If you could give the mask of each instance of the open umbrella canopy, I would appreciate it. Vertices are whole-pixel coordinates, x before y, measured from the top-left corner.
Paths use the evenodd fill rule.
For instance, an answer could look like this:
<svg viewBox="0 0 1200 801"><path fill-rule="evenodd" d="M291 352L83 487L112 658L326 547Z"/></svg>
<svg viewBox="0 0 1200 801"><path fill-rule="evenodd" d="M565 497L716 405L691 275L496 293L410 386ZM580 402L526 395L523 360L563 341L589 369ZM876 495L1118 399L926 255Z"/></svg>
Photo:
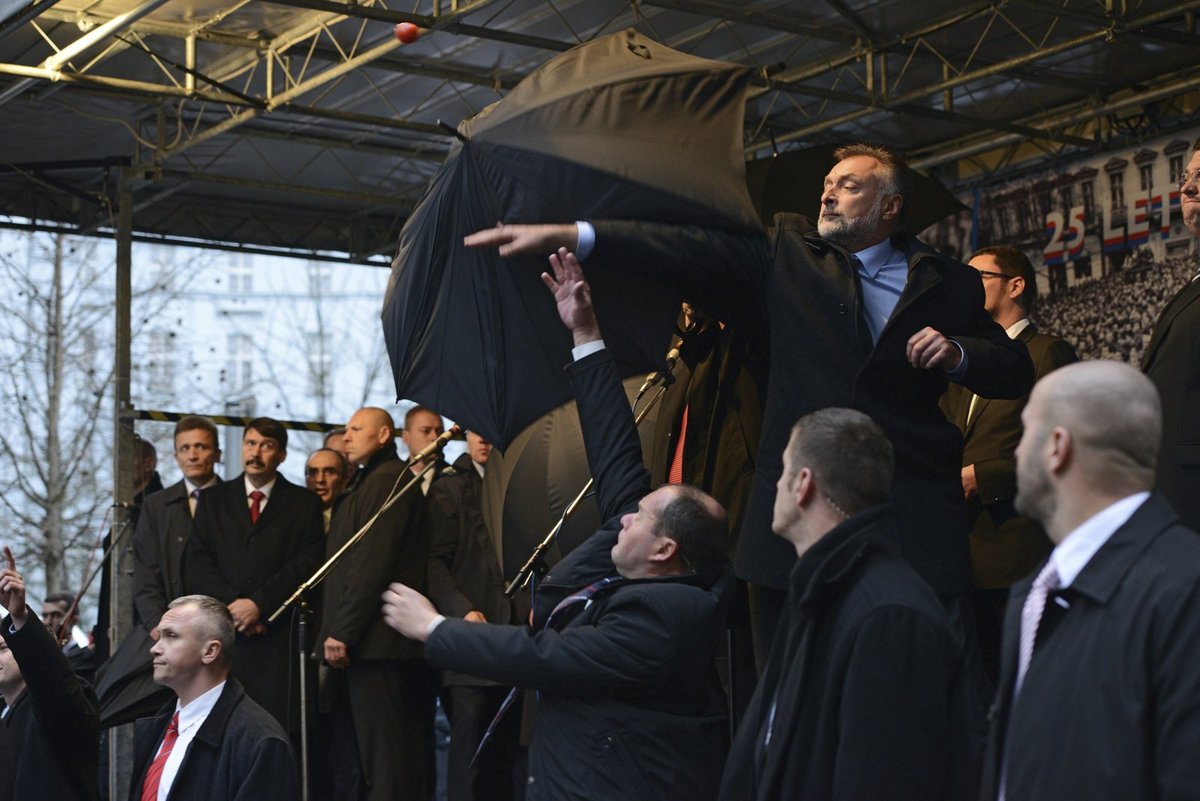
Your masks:
<svg viewBox="0 0 1200 801"><path fill-rule="evenodd" d="M776 214L784 212L799 213L815 219L819 208L824 178L834 165L834 144L788 151L769 158L748 162L746 166L747 181L751 197L764 225L769 225ZM913 171L914 189L906 229L915 234L946 217L968 209L936 178Z"/></svg>
<svg viewBox="0 0 1200 801"><path fill-rule="evenodd" d="M403 229L382 315L398 396L420 402L482 434L502 451L529 422L571 397L562 369L570 359L571 342L539 277L546 266L541 258L500 259L493 250L467 250L462 237L498 222L570 222L581 219L628 218L701 224L739 231L760 230L746 187L741 148L746 68L685 55L628 30L582 45L557 57L526 78L507 97L459 125L459 140ZM625 376L650 370L660 361L680 305L679 291L633 269L619 275L589 274L595 307L608 345Z"/></svg>

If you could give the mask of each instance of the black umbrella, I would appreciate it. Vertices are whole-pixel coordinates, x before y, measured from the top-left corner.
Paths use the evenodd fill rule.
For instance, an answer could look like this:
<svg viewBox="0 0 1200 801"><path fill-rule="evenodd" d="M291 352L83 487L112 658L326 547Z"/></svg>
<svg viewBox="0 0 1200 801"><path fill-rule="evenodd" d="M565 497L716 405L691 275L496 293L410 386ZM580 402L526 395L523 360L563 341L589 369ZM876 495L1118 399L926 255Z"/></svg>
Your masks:
<svg viewBox="0 0 1200 801"><path fill-rule="evenodd" d="M521 82L507 97L459 125L457 142L403 229L382 316L398 397L416 400L480 433L502 451L529 422L571 397L561 368L570 360L571 340L538 276L546 267L543 257L501 260L494 250L467 250L462 237L498 222L568 222L582 219L621 218L696 223L739 231L760 230L746 190L741 144L746 68L688 56L628 31L585 44L552 59ZM680 293L640 270L589 274L595 307L608 345L625 376L647 371L657 365L679 309Z"/></svg>
<svg viewBox="0 0 1200 801"><path fill-rule="evenodd" d="M815 219L819 208L824 178L834 165L834 144L784 152L772 157L746 162L747 182L751 197L764 225L770 225L775 214L783 212L799 213ZM914 190L906 230L917 233L946 217L968 209L937 179L913 170Z"/></svg>
<svg viewBox="0 0 1200 801"><path fill-rule="evenodd" d="M150 635L141 625L136 625L114 653L97 671L96 692L99 703L101 728L106 728L132 722L140 718L153 715L174 696L173 692L153 680L152 658L149 652L154 642Z"/></svg>

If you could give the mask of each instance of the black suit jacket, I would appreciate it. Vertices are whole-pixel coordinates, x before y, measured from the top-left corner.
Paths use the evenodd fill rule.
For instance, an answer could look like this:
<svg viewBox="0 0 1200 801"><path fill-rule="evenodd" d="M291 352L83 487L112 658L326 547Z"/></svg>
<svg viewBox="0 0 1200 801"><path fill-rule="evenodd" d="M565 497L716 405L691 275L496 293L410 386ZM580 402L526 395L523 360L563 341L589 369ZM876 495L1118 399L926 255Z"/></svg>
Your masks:
<svg viewBox="0 0 1200 801"><path fill-rule="evenodd" d="M1159 390L1163 412L1163 438L1160 450L1157 474L1157 488L1171 501L1185 525L1200 531L1200 415L1196 414L1200 406L1200 282L1193 281L1177 294L1160 315L1143 360L1143 370Z"/></svg>
<svg viewBox="0 0 1200 801"><path fill-rule="evenodd" d="M170 601L187 593L183 573L184 552L193 523L188 501L185 481L180 481L148 497L142 506L133 538L134 576L134 598L136 621L150 631L155 627Z"/></svg>
<svg viewBox="0 0 1200 801"><path fill-rule="evenodd" d="M299 775L291 746L279 723L250 699L236 679L229 677L213 708L198 730L180 766L167 801L296 801L300 798ZM177 706L173 700L153 718L144 718L135 723L134 761L129 800L139 801L146 772L162 741L165 731Z"/></svg>
<svg viewBox="0 0 1200 801"><path fill-rule="evenodd" d="M7 615L0 623L0 632L20 667L27 688L9 705L9 711L0 725L0 801L94 801L99 798L98 762L99 758L99 717L97 701L91 687L74 674L66 658L43 623L31 610L26 621L19 631L9 633L13 620Z"/></svg>
<svg viewBox="0 0 1200 801"><path fill-rule="evenodd" d="M1023 432L1020 416L1028 400L1028 394L1010 400L978 398L974 413L968 417L973 392L952 383L941 401L948 418L964 433L963 466L974 465L979 494L967 503L973 518L970 544L973 572L977 588L985 589L1007 588L1045 559L1052 547L1041 526L1030 518L1016 514L1014 506L1016 491L1016 463L1014 453ZM1038 332L1032 323L1015 337L1026 345L1034 365L1036 381L1061 366L1078 361L1078 357L1070 344L1061 338Z"/></svg>
<svg viewBox="0 0 1200 801"><path fill-rule="evenodd" d="M794 422L803 414L830 406L854 407L870 415L886 431L897 453L893 491L903 553L940 594L962 592L971 588L965 512L961 489L961 435L937 407L949 381L943 370L916 370L907 362L906 345L911 336L928 325L961 343L969 363L960 383L988 397L1016 397L1030 390L1034 371L1023 345L1010 339L985 311L983 289L976 272L906 235L893 236L893 244L909 255L908 282L877 344L873 343L862 314L859 279L846 253L819 238L807 218L781 213L770 236L729 234L711 229L640 222L597 222L595 250L589 258L610 268L631 267L658 272L682 288L686 299L750 337L770 335L771 360L762 437L751 496L737 551L737 573L749 581L785 590L796 553L770 528L782 453Z"/></svg>
<svg viewBox="0 0 1200 801"><path fill-rule="evenodd" d="M711 661L731 584L727 576L685 576L625 581L600 593L561 630L545 627L547 616L560 599L615 571L610 552L618 537L622 514L632 510L650 488L633 419L610 355L600 351L568 367L575 391L590 465L597 480L597 503L606 521L601 529L552 568L537 593L533 627L485 625L449 618L435 629L426 646L433 664L540 691L537 724L529 757L528 801L571 799L711 799L715 794L725 753L724 702Z"/></svg>
<svg viewBox="0 0 1200 801"><path fill-rule="evenodd" d="M248 598L258 605L263 623L321 563L325 542L321 500L314 492L291 483L280 474L257 523L251 523L243 475L204 490L184 556L189 592L210 595L227 604L239 598ZM291 729L298 725L298 687L291 686L293 654L289 646L290 613L271 625L265 635L249 636L239 634L235 648L233 672L251 697Z"/></svg>
<svg viewBox="0 0 1200 801"><path fill-rule="evenodd" d="M1041 629L1021 691L1013 700L1022 607L1032 584L1032 575L1013 586L1008 606L998 696L993 708L981 800L996 801L1007 743L1007 799L1029 801L1072 798L1093 801L1140 801L1198 797L1200 782L1200 673L1194 664L1200 649L1200 535L1181 526L1169 502L1156 493L1098 550L1069 588L1058 595L1070 605L1065 611L1052 597L1046 611L1056 621L1048 634Z"/></svg>

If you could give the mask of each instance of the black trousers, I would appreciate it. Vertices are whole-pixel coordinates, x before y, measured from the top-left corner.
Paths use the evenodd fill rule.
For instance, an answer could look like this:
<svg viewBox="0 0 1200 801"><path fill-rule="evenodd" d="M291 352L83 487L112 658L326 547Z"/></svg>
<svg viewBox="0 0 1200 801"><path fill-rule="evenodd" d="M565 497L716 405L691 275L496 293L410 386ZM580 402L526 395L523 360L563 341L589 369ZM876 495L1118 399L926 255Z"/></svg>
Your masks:
<svg viewBox="0 0 1200 801"><path fill-rule="evenodd" d="M511 801L514 797L514 768L518 747L522 703L519 697L506 713L473 767L471 763L484 734L509 691L508 687L473 685L452 685L443 688L441 696L451 728L450 742L447 757L447 801Z"/></svg>

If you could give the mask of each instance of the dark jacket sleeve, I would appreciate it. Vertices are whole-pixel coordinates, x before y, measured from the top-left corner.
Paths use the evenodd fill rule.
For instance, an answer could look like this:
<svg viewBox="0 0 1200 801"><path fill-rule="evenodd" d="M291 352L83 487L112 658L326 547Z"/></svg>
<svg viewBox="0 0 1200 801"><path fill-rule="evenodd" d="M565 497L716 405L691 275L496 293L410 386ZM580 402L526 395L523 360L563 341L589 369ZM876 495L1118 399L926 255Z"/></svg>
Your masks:
<svg viewBox="0 0 1200 801"><path fill-rule="evenodd" d="M609 220L592 222L596 235L595 246L587 261L604 269L634 269L647 272L681 289L684 298L715 318L737 327L744 333L762 331L764 322L760 301L770 269L770 247L764 234L734 234L718 229L641 221Z"/></svg>
<svg viewBox="0 0 1200 801"><path fill-rule="evenodd" d="M654 592L691 592L699 599L703 595L693 588L656 588L651 591L623 591L615 593L595 625L571 625L561 631L545 630L534 632L523 626L481 625L448 618L435 629L426 644L426 657L436 666L527 689L585 697L618 694L634 686L651 686L670 679L670 657L677 649L674 639L682 627L679 604L659 603Z"/></svg>
<svg viewBox="0 0 1200 801"><path fill-rule="evenodd" d="M984 307L985 299L982 284L976 277L966 282L967 301L974 312L966 330L939 332L961 345L967 360L967 369L961 377L952 379L981 397L1007 399L1018 398L1030 392L1034 381L1033 365L1024 343L1012 339L990 316Z"/></svg>
<svg viewBox="0 0 1200 801"><path fill-rule="evenodd" d="M155 503L152 497L143 506L133 536L134 602L138 617L147 627L153 627L165 611L170 600L165 592L166 580L161 569L159 543L163 534L157 529L162 517L160 503Z"/></svg>
<svg viewBox="0 0 1200 801"><path fill-rule="evenodd" d="M299 801L301 796L295 761L288 743L284 740L276 738L263 738L256 746L253 752L244 756L246 767L243 779L231 801Z"/></svg>
<svg viewBox="0 0 1200 801"><path fill-rule="evenodd" d="M453 617L461 618L473 610L471 602L459 589L453 575L453 567L462 534L463 496L463 482L461 476L453 476L434 482L431 486L427 499L428 519L431 537L428 565L428 589L430 598L441 614Z"/></svg>
<svg viewBox="0 0 1200 801"><path fill-rule="evenodd" d="M98 733L99 717L98 705L93 691L75 676L67 659L42 621L30 609L25 624L15 632L11 631L12 617L7 615L0 624L0 632L19 666L39 722L49 739L72 753L93 751L99 747Z"/></svg>

